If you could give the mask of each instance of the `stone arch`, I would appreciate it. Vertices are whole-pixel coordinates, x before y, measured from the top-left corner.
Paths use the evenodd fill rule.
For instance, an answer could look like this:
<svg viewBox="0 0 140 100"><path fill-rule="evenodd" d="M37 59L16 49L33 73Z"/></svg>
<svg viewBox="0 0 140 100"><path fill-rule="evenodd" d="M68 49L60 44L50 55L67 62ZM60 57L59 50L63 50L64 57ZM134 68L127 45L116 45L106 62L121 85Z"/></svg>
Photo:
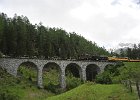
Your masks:
<svg viewBox="0 0 140 100"><path fill-rule="evenodd" d="M50 62L46 63L43 67L42 71L43 75L42 73L43 79L43 85L46 86L51 82L52 83L55 85L60 86L61 82L60 83L61 79L60 81L61 74L60 76L61 72L61 68L59 64L55 62ZM47 77L47 73L49 75L53 75L54 78L50 77Z"/></svg>
<svg viewBox="0 0 140 100"><path fill-rule="evenodd" d="M94 81L96 76L101 70L99 66L95 64L90 64L86 66L86 80L89 81Z"/></svg>
<svg viewBox="0 0 140 100"><path fill-rule="evenodd" d="M22 65L29 63L33 65L37 68L37 66L34 62L30 61L24 61L18 64L18 68L19 67Z"/></svg>
<svg viewBox="0 0 140 100"><path fill-rule="evenodd" d="M81 74L82 70L80 66L78 64L74 63L70 63L66 65L68 66L65 67L65 71L66 75L67 77L67 75L66 71L69 70L72 74L73 76L77 78L81 78Z"/></svg>
<svg viewBox="0 0 140 100"><path fill-rule="evenodd" d="M34 62L30 61L23 61L25 62L19 63L19 65L17 67L17 77L22 77L29 80L30 81L35 84L37 84L38 78L38 67Z"/></svg>
<svg viewBox="0 0 140 100"><path fill-rule="evenodd" d="M46 66L50 65L54 65L58 67L56 68L60 69L58 70L61 71L61 68L59 64L55 62L50 62L46 63L43 67L43 70Z"/></svg>

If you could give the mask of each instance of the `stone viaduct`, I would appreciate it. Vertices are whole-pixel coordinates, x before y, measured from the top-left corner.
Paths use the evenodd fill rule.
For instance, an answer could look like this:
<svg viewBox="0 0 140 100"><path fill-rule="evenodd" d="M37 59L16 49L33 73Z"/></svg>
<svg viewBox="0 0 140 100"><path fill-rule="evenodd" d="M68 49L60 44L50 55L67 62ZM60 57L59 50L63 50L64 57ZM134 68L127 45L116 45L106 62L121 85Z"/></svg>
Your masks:
<svg viewBox="0 0 140 100"><path fill-rule="evenodd" d="M43 87L42 72L45 65L51 63L53 63L59 66L60 72L60 82L61 88L65 89L64 88L66 87L65 76L65 71L66 67L70 64L74 64L78 66L79 73L81 80L86 81L86 70L87 66L92 65L94 65L98 67L96 70L98 74L99 73L103 72L105 67L108 65L114 65L117 63L113 62L107 62L91 61L77 61L61 60L48 60L32 59L23 59L7 58L0 58L0 67L1 67L7 70L7 72L15 76L17 76L17 71L19 66L24 63L28 62L32 63L36 66L37 70L37 84L40 88L44 88Z"/></svg>

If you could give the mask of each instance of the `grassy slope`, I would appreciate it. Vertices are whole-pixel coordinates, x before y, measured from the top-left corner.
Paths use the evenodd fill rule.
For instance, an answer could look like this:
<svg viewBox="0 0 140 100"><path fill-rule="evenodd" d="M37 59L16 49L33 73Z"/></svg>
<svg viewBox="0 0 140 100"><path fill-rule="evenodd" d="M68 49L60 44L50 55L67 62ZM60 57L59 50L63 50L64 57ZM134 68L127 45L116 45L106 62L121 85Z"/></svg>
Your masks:
<svg viewBox="0 0 140 100"><path fill-rule="evenodd" d="M47 100L66 100L69 99L69 100L136 100L136 96L133 94L128 93L128 90L125 89L122 85L100 85L100 84L96 84L96 85L91 83L87 83L78 87L78 88L73 89L74 90L68 91L68 92L59 95L61 95L53 96L54 94L44 90L45 90L39 89L36 87L37 86L29 83L28 82L26 83L26 81L22 81L20 83L17 83L17 79L8 74L6 74L6 72L0 72L1 74L0 74L0 90L2 90L2 91L5 90L5 92L9 91L11 93L15 95L18 95L20 97L20 100L45 100L46 98ZM52 76L49 76L50 74L49 72L48 75L47 75L47 73L45 74L46 75L45 77L46 77L46 79L44 79L44 83L48 84L47 80L50 80L48 78ZM137 62L136 67L137 65L140 65L140 63L139 64ZM54 72L50 72L53 73L54 75L55 71ZM135 65L134 63L131 63L131 64L134 64ZM47 76L49 76L49 77L47 78ZM50 96L53 96L53 97L50 97ZM128 63L129 65L130 63ZM2 71L1 69L0 71ZM4 83L6 83L5 85ZM0 100L2 99L0 98Z"/></svg>
<svg viewBox="0 0 140 100"><path fill-rule="evenodd" d="M13 93L19 97L19 100L42 100L48 97L54 95L44 90L40 90L37 88L33 86L31 87L26 86L22 86L20 83L19 85L6 87L6 89L4 90L11 92L9 93Z"/></svg>
<svg viewBox="0 0 140 100"><path fill-rule="evenodd" d="M124 62L125 66L137 66L135 67L139 66L140 68L140 62Z"/></svg>
<svg viewBox="0 0 140 100"><path fill-rule="evenodd" d="M74 89L62 94L56 96L50 97L46 100L137 100L136 95L134 94L130 94L126 88L121 85L118 84L108 85L95 84L91 83L87 83L85 84L84 84Z"/></svg>
<svg viewBox="0 0 140 100"><path fill-rule="evenodd" d="M127 67L132 68L130 70L131 71L135 69L138 73L137 74L139 73L140 74L140 62L124 62L125 66L127 66ZM133 91L137 93L136 85L135 84L132 84L132 87L133 87ZM133 68L134 68L134 69ZM140 78L140 77L139 77Z"/></svg>
<svg viewBox="0 0 140 100"><path fill-rule="evenodd" d="M17 78L16 78L9 74L4 70L0 68L0 96L1 98L1 95L3 95L7 94L6 98L7 96L8 98L10 94L14 99L13 95L14 96L19 98L17 99L24 100L29 100L27 99L34 100L42 100L54 95L56 95L57 94L53 93L52 92L45 89L38 89L37 86L37 81L36 76L37 78L37 74L36 70L32 69L29 68L29 69L23 66L24 67L21 67L18 71L18 72L21 71L22 73L22 75L18 75L21 77ZM47 86L50 82L56 85L59 84L59 76L57 71L53 69L53 70L48 71L50 72L45 72L43 75L43 82L44 86ZM29 81L29 76L31 76L32 81ZM0 98L1 99L0 100L4 100L2 99Z"/></svg>
<svg viewBox="0 0 140 100"><path fill-rule="evenodd" d="M0 95L5 95L6 93L6 97L12 96L13 98L13 96L18 97L19 100L41 100L45 99L50 96L55 95L52 93L42 89L38 89L36 85L37 84L35 84L24 79L23 80L21 79L16 78L9 74L5 71L1 69L0 70ZM16 100L14 99L8 99L11 100ZM1 97L0 100L3 100Z"/></svg>

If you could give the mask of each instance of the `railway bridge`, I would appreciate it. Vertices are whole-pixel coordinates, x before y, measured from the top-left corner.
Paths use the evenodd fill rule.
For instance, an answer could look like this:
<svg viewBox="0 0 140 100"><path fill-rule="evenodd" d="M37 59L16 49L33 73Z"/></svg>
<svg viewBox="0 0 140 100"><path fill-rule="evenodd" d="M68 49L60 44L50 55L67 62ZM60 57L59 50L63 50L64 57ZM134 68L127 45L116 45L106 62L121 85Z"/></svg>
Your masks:
<svg viewBox="0 0 140 100"><path fill-rule="evenodd" d="M15 76L16 78L18 70L19 66L20 66L24 63L28 63L28 62L33 64L36 67L37 71L37 85L41 88L43 88L43 84L42 73L45 65L50 64L54 64L58 66L59 67L60 75L60 84L62 89L63 87L63 90L66 86L66 81L65 72L67 71L65 71L68 65L76 65L77 68L80 76L81 80L86 81L87 77L86 76L87 74L86 73L89 66L91 66L95 67L94 70L98 73L96 74L101 73L103 72L105 67L109 65L114 65L117 63L113 62L109 62L93 61L78 61L62 60L48 60L32 59L24 59L8 58L0 58L0 67L1 67L7 70L7 72Z"/></svg>

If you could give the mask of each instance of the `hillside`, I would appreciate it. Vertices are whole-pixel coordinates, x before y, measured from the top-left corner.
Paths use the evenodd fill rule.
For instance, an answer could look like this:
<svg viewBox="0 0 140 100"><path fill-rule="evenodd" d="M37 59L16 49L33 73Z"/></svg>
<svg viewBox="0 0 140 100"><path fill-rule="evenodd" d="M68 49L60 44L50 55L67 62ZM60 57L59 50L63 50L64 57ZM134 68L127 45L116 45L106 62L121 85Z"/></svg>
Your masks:
<svg viewBox="0 0 140 100"><path fill-rule="evenodd" d="M66 99L73 100L119 100L136 100L137 96L136 94L132 93L123 86L119 84L112 84L108 85L100 84L96 84L91 82L87 82L86 84L81 85L80 80L76 78L67 76L68 81L67 86L67 90L70 90L63 93L64 91L61 91L58 81L59 81L58 73L57 68L55 71L54 68L55 67L46 69L44 73L43 72L44 87L45 85L44 89L41 89L37 88L37 79L36 81L37 74L36 69L32 66L27 66L21 65L18 70L19 76L16 78L7 73L5 70L1 69L0 70L0 100L28 100L26 99L35 100L68 100ZM124 78L128 78L129 73L131 73L131 76L137 74L138 77L133 77L131 78L139 79L139 63L128 63L127 61L126 66L122 67L122 72L120 73ZM126 70L127 68L131 70ZM47 67L51 67L53 66L49 66Z"/></svg>
<svg viewBox="0 0 140 100"><path fill-rule="evenodd" d="M37 74L36 69L32 66L28 66L28 63L25 67L25 65L21 65L18 70L18 75L19 76L15 77L7 73L5 69L0 68L0 100L29 100L27 99L34 100L43 100L51 96L62 93L64 91L60 88L59 81L59 73L57 69L53 69L56 67L54 65L51 69L49 65L48 67L43 73L43 81L44 89L41 89L37 87ZM76 87L81 84L81 81L77 78L67 76L67 86L68 90L72 88ZM75 84L72 84L73 83Z"/></svg>
<svg viewBox="0 0 140 100"><path fill-rule="evenodd" d="M53 95L55 95L54 93L47 91L44 89L38 89L36 85L35 86L34 81L30 81L24 77L20 78L16 78L9 74L3 69L0 68L0 100L41 100ZM31 70L30 73L32 73Z"/></svg>
<svg viewBox="0 0 140 100"><path fill-rule="evenodd" d="M121 72L121 77L126 80L130 79L128 80L139 81L140 79L140 62L125 62L124 64L126 65L119 70L121 70L120 74Z"/></svg>
<svg viewBox="0 0 140 100"><path fill-rule="evenodd" d="M74 58L74 59L78 58L79 55L84 54L88 54L95 55L93 54L100 55L109 55L108 51L105 50L105 48L100 47L94 42L92 42L88 40L74 32L69 32L71 33L66 32L64 29L58 28L52 28L44 26L43 25L42 23L36 24L35 25L31 24L28 18L24 16L18 16L15 14L16 15L12 18L9 18L6 14L2 13L0 13L0 52L1 52L5 55L7 55L13 57L21 57L26 56L33 57L44 58L49 59L56 56L62 58L60 59L65 59Z"/></svg>
<svg viewBox="0 0 140 100"><path fill-rule="evenodd" d="M35 100L72 100L115 100L136 100L137 96L136 95L132 93L132 94L123 86L119 84L104 85L92 83L93 82L89 82L71 90L67 92L57 95L56 94L51 92L52 91L48 91L45 89L38 89L35 84L26 79L22 78L23 79L13 77L7 73L3 70L1 68L0 73L0 100L28 100L26 99ZM49 74L47 75L52 75L50 74Z"/></svg>
<svg viewBox="0 0 140 100"><path fill-rule="evenodd" d="M134 94L130 94L128 90L123 86L119 84L105 85L91 83L87 83L85 84L84 84L74 89L62 94L56 96L50 97L47 99L45 100L137 100L136 95Z"/></svg>

